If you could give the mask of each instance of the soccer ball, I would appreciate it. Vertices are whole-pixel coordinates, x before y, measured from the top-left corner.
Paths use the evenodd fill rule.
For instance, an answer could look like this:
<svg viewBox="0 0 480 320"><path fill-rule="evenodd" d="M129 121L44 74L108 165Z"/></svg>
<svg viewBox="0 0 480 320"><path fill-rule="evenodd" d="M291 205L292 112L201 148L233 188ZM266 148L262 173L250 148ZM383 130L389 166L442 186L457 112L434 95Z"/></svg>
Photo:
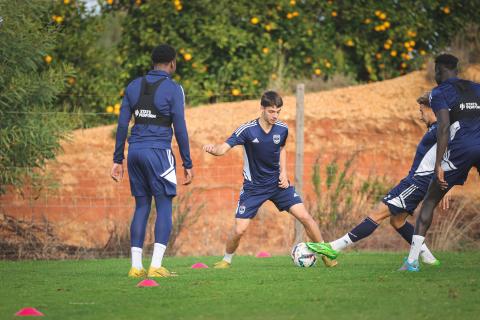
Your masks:
<svg viewBox="0 0 480 320"><path fill-rule="evenodd" d="M315 253L312 252L307 246L304 242L302 242L294 246L291 252L291 257L295 265L301 267L311 267L315 265L317 259Z"/></svg>

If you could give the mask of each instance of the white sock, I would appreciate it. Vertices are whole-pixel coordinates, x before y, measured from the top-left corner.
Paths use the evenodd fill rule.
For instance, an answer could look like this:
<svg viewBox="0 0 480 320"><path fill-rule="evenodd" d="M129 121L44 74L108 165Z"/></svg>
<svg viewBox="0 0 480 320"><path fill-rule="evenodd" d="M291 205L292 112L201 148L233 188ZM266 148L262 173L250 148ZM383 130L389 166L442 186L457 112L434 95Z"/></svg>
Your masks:
<svg viewBox="0 0 480 320"><path fill-rule="evenodd" d="M428 263L432 263L436 261L436 259L428 248L425 243L422 246L420 254L421 257L423 262Z"/></svg>
<svg viewBox="0 0 480 320"><path fill-rule="evenodd" d="M143 269L142 258L142 248L136 247L131 247L131 253L132 267L141 270Z"/></svg>
<svg viewBox="0 0 480 320"><path fill-rule="evenodd" d="M417 235L413 235L411 247L410 252L408 258L408 263L413 263L414 261L418 261L419 256L425 237Z"/></svg>
<svg viewBox="0 0 480 320"><path fill-rule="evenodd" d="M333 250L340 251L351 245L353 243L348 234L348 233L342 237L338 239L331 242L330 241L330 246L331 244Z"/></svg>
<svg viewBox="0 0 480 320"><path fill-rule="evenodd" d="M223 260L231 264L234 253L228 254L230 253L225 253Z"/></svg>
<svg viewBox="0 0 480 320"><path fill-rule="evenodd" d="M154 246L153 254L152 256L151 267L156 268L158 268L162 266L162 262L166 247L165 245L159 243L155 243Z"/></svg>

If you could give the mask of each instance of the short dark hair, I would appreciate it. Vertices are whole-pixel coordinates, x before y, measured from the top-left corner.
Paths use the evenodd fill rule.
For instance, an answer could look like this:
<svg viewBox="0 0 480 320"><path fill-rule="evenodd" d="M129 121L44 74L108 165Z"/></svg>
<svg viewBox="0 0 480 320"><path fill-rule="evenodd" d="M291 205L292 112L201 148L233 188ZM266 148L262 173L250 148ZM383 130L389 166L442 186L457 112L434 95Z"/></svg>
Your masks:
<svg viewBox="0 0 480 320"><path fill-rule="evenodd" d="M455 70L457 69L457 65L459 61L460 60L456 57L450 54L441 54L435 58L435 64L437 65L441 65L445 67L450 70Z"/></svg>
<svg viewBox="0 0 480 320"><path fill-rule="evenodd" d="M267 107L274 106L279 108L283 106L283 101L281 97L277 92L273 91L267 91L265 92L264 92L261 98L261 104L263 107Z"/></svg>
<svg viewBox="0 0 480 320"><path fill-rule="evenodd" d="M418 98L417 99L417 103L425 106L430 107L430 98L429 100L430 94L432 92L428 91L423 94L423 95Z"/></svg>
<svg viewBox="0 0 480 320"><path fill-rule="evenodd" d="M171 46L167 44L161 44L153 49L151 57L152 59L153 64L164 64L168 63L172 61L176 58L176 53L175 49Z"/></svg>

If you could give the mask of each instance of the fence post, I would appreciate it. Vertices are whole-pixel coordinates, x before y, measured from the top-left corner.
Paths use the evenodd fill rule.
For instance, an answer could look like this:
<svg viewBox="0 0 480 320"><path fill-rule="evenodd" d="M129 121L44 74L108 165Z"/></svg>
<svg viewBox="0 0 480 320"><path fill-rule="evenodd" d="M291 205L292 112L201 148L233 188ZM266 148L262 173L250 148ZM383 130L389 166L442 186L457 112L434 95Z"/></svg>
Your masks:
<svg viewBox="0 0 480 320"><path fill-rule="evenodd" d="M295 190L298 195L303 198L303 191L304 147L304 84L297 84L296 93L296 147L295 170ZM297 220L295 220L295 231L294 244L304 241L304 229L302 224Z"/></svg>

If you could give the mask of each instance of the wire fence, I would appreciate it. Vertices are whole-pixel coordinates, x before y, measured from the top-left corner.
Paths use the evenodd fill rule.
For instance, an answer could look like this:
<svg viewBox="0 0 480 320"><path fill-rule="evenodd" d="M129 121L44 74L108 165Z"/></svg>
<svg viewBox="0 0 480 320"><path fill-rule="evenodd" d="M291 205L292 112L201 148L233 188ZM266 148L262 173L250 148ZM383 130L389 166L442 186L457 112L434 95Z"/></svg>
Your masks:
<svg viewBox="0 0 480 320"><path fill-rule="evenodd" d="M114 140L111 128L95 128L76 131L77 136L84 142L78 144L64 143L65 152L52 161L42 170L40 179L17 190L11 187L5 195L0 196L1 231L4 236L0 253L5 257L13 257L21 247L25 254L39 246L53 257L69 256L73 252L80 255L97 254L101 256L128 255L129 226L134 208L134 201L130 194L127 171L122 183L114 183L110 177ZM225 156L217 158L203 153L196 140L191 149L194 166L195 177L192 185L185 187L181 185L183 179L181 167L177 166L178 196L175 201L176 208L186 207L197 216L188 217L194 222L178 234L176 253L180 255L219 255L223 253L225 240L233 224L235 211L243 179L243 162L240 150L235 149ZM397 183L408 171L416 142L413 137L401 147L405 148L392 155L381 141L365 141L355 149L340 147L344 141L328 141L332 137L324 137L322 141L311 145L312 141L307 139L307 148L304 155L304 201L309 209L313 210L318 201L332 201L328 196L327 178L334 163L340 175L344 162L355 153L359 153L347 175L352 181L352 187L341 194L342 201L361 196L365 183L378 186L369 195L368 203L352 207L344 214L342 227L346 233L349 226L359 221L384 194L385 190ZM239 254L253 254L264 249L275 254L286 254L292 245L294 233L294 222L291 217L278 211L272 203L266 203L259 211L239 249ZM363 248L378 249L397 249L405 247L392 230L385 228L363 244ZM318 199L312 179L315 165L320 167L323 196L328 198ZM290 181L294 182L295 162L294 151L290 148L287 165ZM471 173L466 189L472 190L479 181L478 174ZM6 166L6 170L26 169L35 172L38 168L13 166ZM150 227L145 244L153 243L153 232ZM232 110L230 122L235 122L237 116ZM342 236L324 231L330 238ZM88 113L94 117L111 113ZM330 212L321 212L320 215L330 216ZM180 159L175 145L176 159ZM63 255L58 248L66 248Z"/></svg>

